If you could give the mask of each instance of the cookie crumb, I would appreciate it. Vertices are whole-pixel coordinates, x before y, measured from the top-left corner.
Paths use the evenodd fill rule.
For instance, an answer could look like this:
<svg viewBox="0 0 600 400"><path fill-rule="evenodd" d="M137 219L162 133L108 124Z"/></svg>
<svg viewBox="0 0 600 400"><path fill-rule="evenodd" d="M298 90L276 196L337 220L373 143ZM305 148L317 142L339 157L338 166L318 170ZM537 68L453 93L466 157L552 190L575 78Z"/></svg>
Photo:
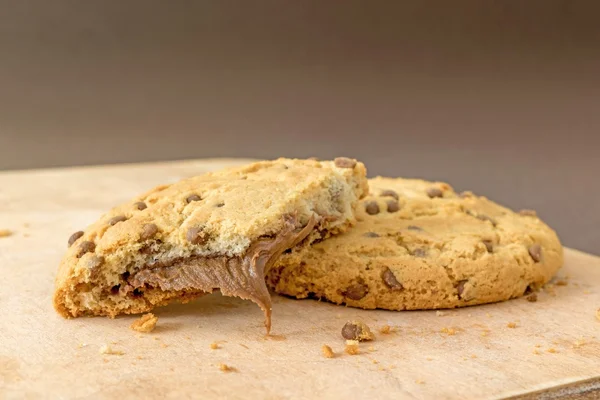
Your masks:
<svg viewBox="0 0 600 400"><path fill-rule="evenodd" d="M331 347L327 345L323 345L321 349L324 357L327 358L334 358L335 355Z"/></svg>
<svg viewBox="0 0 600 400"><path fill-rule="evenodd" d="M375 349L373 346L369 346L368 349L368 351L372 352L376 350Z"/></svg>
<svg viewBox="0 0 600 400"><path fill-rule="evenodd" d="M474 354L473 353L470 357L473 359L477 358L478 357Z"/></svg>
<svg viewBox="0 0 600 400"><path fill-rule="evenodd" d="M379 362L377 360L373 359L371 360L373 364L378 364Z"/></svg>
<svg viewBox="0 0 600 400"><path fill-rule="evenodd" d="M420 385L425 384L425 381L417 379L416 381L415 379L415 383L420 384Z"/></svg>
<svg viewBox="0 0 600 400"><path fill-rule="evenodd" d="M229 366L223 363L219 364L219 369L223 372L236 372L237 370L237 369L231 366Z"/></svg>
<svg viewBox="0 0 600 400"><path fill-rule="evenodd" d="M567 286L568 284L567 280L561 279L555 282L556 287L557 286Z"/></svg>
<svg viewBox="0 0 600 400"><path fill-rule="evenodd" d="M369 341L374 339L374 336L371 331L369 327L364 323L359 321L350 321L346 323L342 329L341 334L344 339L358 341Z"/></svg>
<svg viewBox="0 0 600 400"><path fill-rule="evenodd" d="M214 342L210 344L210 348L213 350L219 349L220 347L218 343L216 342Z"/></svg>
<svg viewBox="0 0 600 400"><path fill-rule="evenodd" d="M549 353L558 353L558 352L557 350L553 348L550 348L546 351Z"/></svg>
<svg viewBox="0 0 600 400"><path fill-rule="evenodd" d="M455 330L457 329L453 328L443 327L440 332L443 333L447 334L447 335L451 336L455 335L457 331Z"/></svg>
<svg viewBox="0 0 600 400"><path fill-rule="evenodd" d="M586 290L588 289L584 290L583 289L583 294L590 294L591 293L590 290Z"/></svg>
<svg viewBox="0 0 600 400"><path fill-rule="evenodd" d="M115 350L111 348L108 344L105 344L100 347L99 352L100 354L115 355L123 355L126 354L122 351Z"/></svg>
<svg viewBox="0 0 600 400"><path fill-rule="evenodd" d="M445 316L447 313L443 311L438 311L440 310L436 311L436 316L441 317L441 316Z"/></svg>
<svg viewBox="0 0 600 400"><path fill-rule="evenodd" d="M535 349L533 350L533 354L538 355L540 355L541 354L539 350Z"/></svg>
<svg viewBox="0 0 600 400"><path fill-rule="evenodd" d="M596 319L600 321L600 307L596 312Z"/></svg>
<svg viewBox="0 0 600 400"><path fill-rule="evenodd" d="M486 317L490 318L493 316L489 313L484 314L486 315Z"/></svg>
<svg viewBox="0 0 600 400"><path fill-rule="evenodd" d="M434 359L431 357L426 357L427 362L428 361L432 361Z"/></svg>
<svg viewBox="0 0 600 400"><path fill-rule="evenodd" d="M573 344L573 348L579 348L585 345L586 343L584 339L577 339Z"/></svg>
<svg viewBox="0 0 600 400"><path fill-rule="evenodd" d="M529 302L537 302L538 298L537 293L532 293L526 297L526 300Z"/></svg>
<svg viewBox="0 0 600 400"><path fill-rule="evenodd" d="M12 236L13 232L7 229L0 229L0 238Z"/></svg>
<svg viewBox="0 0 600 400"><path fill-rule="evenodd" d="M509 322L507 325L508 328L516 328L517 326L518 325L514 322Z"/></svg>
<svg viewBox="0 0 600 400"><path fill-rule="evenodd" d="M138 319L133 322L130 327L132 330L140 332L147 333L151 332L155 329L158 319L153 313L148 313L143 315Z"/></svg>
<svg viewBox="0 0 600 400"><path fill-rule="evenodd" d="M355 355L359 354L359 344L358 340L346 340L345 352L350 355Z"/></svg>
<svg viewBox="0 0 600 400"><path fill-rule="evenodd" d="M165 343L162 343L159 345L163 348L167 348L169 346Z"/></svg>
<svg viewBox="0 0 600 400"><path fill-rule="evenodd" d="M379 330L380 333L383 334L389 334L391 331L391 329L389 325L383 325Z"/></svg>

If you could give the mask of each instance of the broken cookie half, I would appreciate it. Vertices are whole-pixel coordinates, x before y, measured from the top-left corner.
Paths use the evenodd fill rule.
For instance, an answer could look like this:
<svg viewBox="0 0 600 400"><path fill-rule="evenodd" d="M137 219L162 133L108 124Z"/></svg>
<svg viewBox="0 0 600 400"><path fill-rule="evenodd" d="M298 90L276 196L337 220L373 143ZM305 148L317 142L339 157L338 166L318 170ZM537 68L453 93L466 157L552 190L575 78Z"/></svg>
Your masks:
<svg viewBox="0 0 600 400"><path fill-rule="evenodd" d="M354 206L368 192L364 164L351 159L339 158L333 161L279 159L274 161L265 161L190 178L171 185L160 186L141 196L108 212L84 232L76 232L68 239L69 248L59 268L54 299L55 308L62 316L103 315L114 317L119 314L143 313L172 301L187 301L218 289L225 295L252 300L265 311L266 327L270 330L271 299L264 280L265 275L284 250L292 251L344 231L354 223Z"/></svg>

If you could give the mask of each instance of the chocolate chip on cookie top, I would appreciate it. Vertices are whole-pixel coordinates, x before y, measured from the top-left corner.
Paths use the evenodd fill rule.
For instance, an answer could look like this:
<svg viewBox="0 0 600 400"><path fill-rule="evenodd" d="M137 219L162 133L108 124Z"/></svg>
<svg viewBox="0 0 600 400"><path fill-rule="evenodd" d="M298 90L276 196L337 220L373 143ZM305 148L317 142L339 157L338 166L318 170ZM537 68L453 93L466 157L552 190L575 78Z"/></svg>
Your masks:
<svg viewBox="0 0 600 400"><path fill-rule="evenodd" d="M337 157L339 158L335 158L334 163L336 167L341 168L351 168L351 169L355 167L357 163L357 161L349 158L343 157Z"/></svg>
<svg viewBox="0 0 600 400"><path fill-rule="evenodd" d="M95 251L96 246L93 242L89 241L83 241L85 242L81 242L78 248L78 251L76 255L77 258L81 258L84 254Z"/></svg>
<svg viewBox="0 0 600 400"><path fill-rule="evenodd" d="M399 200L399 196L398 193L392 190L386 189L388 190L383 190L380 194L381 197L392 197L397 200Z"/></svg>
<svg viewBox="0 0 600 400"><path fill-rule="evenodd" d="M128 218L123 215L119 215L112 218L108 221L109 226L113 226L120 222L126 221L127 219Z"/></svg>
<svg viewBox="0 0 600 400"><path fill-rule="evenodd" d="M365 211L370 215L375 215L379 213L380 211L379 205L374 201L370 201L365 204Z"/></svg>
<svg viewBox="0 0 600 400"><path fill-rule="evenodd" d="M141 202L138 202L134 203L134 207L138 210L143 210L147 208L147 206L145 202L139 201Z"/></svg>
<svg viewBox="0 0 600 400"><path fill-rule="evenodd" d="M68 245L69 247L73 245L76 241L84 235L84 232L82 231L77 231L70 236L68 240Z"/></svg>
<svg viewBox="0 0 600 400"><path fill-rule="evenodd" d="M396 200L388 200L387 203L387 211L390 213L394 213L400 210L400 206L398 201Z"/></svg>
<svg viewBox="0 0 600 400"><path fill-rule="evenodd" d="M201 200L201 197L199 195L195 194L190 194L186 199L186 201L188 204L192 202L199 201Z"/></svg>
<svg viewBox="0 0 600 400"><path fill-rule="evenodd" d="M533 260L535 262L540 262L542 258L542 249L540 245L538 244L534 244L530 246L529 245L528 252L530 256Z"/></svg>
<svg viewBox="0 0 600 400"><path fill-rule="evenodd" d="M442 198L443 196L443 192L440 188L436 187L431 187L426 190L427 195L431 198Z"/></svg>
<svg viewBox="0 0 600 400"><path fill-rule="evenodd" d="M150 239L154 237L158 231L158 228L156 224L153 223L143 224L141 235L140 233L140 239L142 240L146 240Z"/></svg>

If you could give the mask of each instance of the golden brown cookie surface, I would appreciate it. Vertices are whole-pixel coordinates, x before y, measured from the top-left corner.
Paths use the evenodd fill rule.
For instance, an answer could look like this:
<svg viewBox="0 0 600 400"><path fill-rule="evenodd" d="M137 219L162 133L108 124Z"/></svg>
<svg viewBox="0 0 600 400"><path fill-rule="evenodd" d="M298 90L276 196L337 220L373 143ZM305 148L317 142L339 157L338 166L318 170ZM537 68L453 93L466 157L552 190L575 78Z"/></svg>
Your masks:
<svg viewBox="0 0 600 400"><path fill-rule="evenodd" d="M333 302L367 309L380 308L392 310L450 308L500 301L519 296L542 285L552 277L562 264L562 247L555 233L531 211L516 213L489 200L469 193L458 194L446 183L406 179L376 178L369 181L371 193L361 203L357 211L358 224L349 231L291 254L284 255L268 275L267 282L278 293L301 298L312 297L323 298Z"/></svg>

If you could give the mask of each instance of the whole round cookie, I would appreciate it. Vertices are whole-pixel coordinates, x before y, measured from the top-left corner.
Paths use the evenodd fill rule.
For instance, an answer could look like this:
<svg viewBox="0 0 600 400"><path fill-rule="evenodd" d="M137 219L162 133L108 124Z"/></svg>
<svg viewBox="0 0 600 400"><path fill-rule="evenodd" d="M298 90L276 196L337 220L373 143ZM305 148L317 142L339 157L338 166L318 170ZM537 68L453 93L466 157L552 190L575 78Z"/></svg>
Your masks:
<svg viewBox="0 0 600 400"><path fill-rule="evenodd" d="M562 247L555 232L540 220L533 211L514 212L483 197L476 196L469 192L458 194L446 183L406 179L378 178L369 180L370 194L361 202L357 214L358 224L347 232L283 256L267 277L267 283L277 293L300 298L322 298L335 303L368 309L378 308L396 310L450 308L501 301L520 296L538 288L549 280L561 266L563 261Z"/></svg>

